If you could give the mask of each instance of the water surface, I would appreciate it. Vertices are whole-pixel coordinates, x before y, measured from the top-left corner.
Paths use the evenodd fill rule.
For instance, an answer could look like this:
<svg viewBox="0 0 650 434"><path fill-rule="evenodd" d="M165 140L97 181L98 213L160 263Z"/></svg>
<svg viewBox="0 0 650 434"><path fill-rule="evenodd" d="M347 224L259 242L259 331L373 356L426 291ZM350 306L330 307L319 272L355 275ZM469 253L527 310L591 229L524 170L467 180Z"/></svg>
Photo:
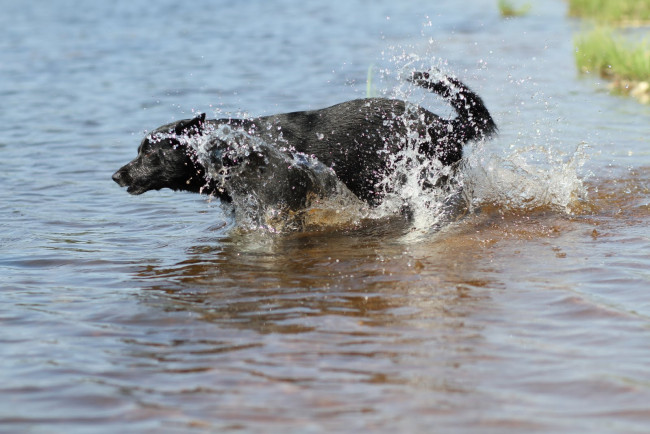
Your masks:
<svg viewBox="0 0 650 434"><path fill-rule="evenodd" d="M570 43L580 24L566 18L564 1L536 4L527 18L502 20L493 1L443 2L336 1L318 5L285 1L154 3L135 0L80 5L71 1L5 5L0 20L0 114L4 123L0 137L0 286L0 394L0 430L40 432L190 431L343 432L647 432L650 422L650 232L650 178L649 107L608 94L598 77L577 77ZM264 114L321 107L366 95L366 70L374 64L374 88L380 95L405 97L449 116L451 110L433 97L409 91L398 79L399 72L426 64L443 66L482 95L501 129L497 140L468 147L465 177L471 213L443 227L429 227L395 218L357 226L289 234L239 233L231 216L219 203L196 195L163 191L132 197L111 181L111 173L133 157L145 131L198 112Z"/></svg>

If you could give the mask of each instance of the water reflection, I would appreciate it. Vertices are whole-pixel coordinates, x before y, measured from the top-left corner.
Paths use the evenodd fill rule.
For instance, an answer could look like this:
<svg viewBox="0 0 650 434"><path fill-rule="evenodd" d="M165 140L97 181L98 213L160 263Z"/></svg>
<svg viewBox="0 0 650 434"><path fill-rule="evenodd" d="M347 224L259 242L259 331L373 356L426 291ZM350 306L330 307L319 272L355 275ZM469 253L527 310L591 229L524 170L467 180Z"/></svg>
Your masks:
<svg viewBox="0 0 650 434"><path fill-rule="evenodd" d="M403 221L391 221L359 228L283 235L225 234L221 227L212 228L187 248L181 262L151 261L139 269L136 277L143 290L141 300L152 316L137 323L138 336L125 337L119 367L132 366L139 377L130 385L129 373L114 373L107 383L119 384L124 393L194 427L262 429L269 426L306 430L313 426L353 429L384 428L392 422L404 429L434 422L454 429L482 426L477 413L498 429L546 429L562 427L562 420L526 420L511 409L528 406L532 400L551 414L559 414L568 404L575 415L584 410L581 397L589 395L591 401L608 407L611 393L621 396L628 393L618 379L594 379L579 369L564 369L566 363L592 363L590 357L614 362L619 352L634 352L637 345L623 344L619 337L625 327L636 330L636 316L596 301L576 290L579 286L604 277L585 265L583 256L575 254L575 244L595 246L608 224L591 209L574 217L545 209L522 212L487 206L431 235L415 237ZM607 190L610 183L588 185L595 195L598 209L618 208L641 212L642 187L633 198ZM639 364L631 357L623 369L634 373ZM618 185L640 185L632 180ZM591 255L606 255L597 248ZM561 397L545 385L556 387ZM585 333L593 327L599 334Z"/></svg>
<svg viewBox="0 0 650 434"><path fill-rule="evenodd" d="M474 382L470 367L481 359L482 324L473 319L476 313L492 309L488 289L500 288L499 281L485 276L490 267L480 266L480 256L470 252L469 241L429 243L416 249L394 236L376 237L373 228L346 232L299 234L270 238L251 235L235 235L213 240L205 239L188 250L186 260L169 266L150 265L141 269L137 276L152 296L143 300L166 314L169 324L162 324L158 333L130 342L132 358L151 360L164 375L167 389L174 384L186 391L185 402L201 395L213 402L196 411L199 416L237 424L246 419L249 428L259 423L282 423L298 429L312 423L323 423L363 413L366 426L386 417L386 412L397 415L405 395L427 417L439 416L455 408L473 405ZM261 403L239 402L240 396ZM190 315L192 322L188 326L182 320Z"/></svg>
<svg viewBox="0 0 650 434"><path fill-rule="evenodd" d="M454 255L449 251L453 246L432 248L413 255L411 246L403 244L395 237L376 237L374 228L361 230L324 233L303 233L284 236L237 235L190 247L187 259L172 266L150 265L140 271L139 276L149 289L164 292L169 303L199 313L206 320L233 327L249 328L262 332L296 333L316 330L316 317L333 316L343 318L353 318L361 324L387 325L410 320L422 315L449 316L456 306L476 301L471 289L498 285L482 278L473 278L471 256L460 258L458 247Z"/></svg>

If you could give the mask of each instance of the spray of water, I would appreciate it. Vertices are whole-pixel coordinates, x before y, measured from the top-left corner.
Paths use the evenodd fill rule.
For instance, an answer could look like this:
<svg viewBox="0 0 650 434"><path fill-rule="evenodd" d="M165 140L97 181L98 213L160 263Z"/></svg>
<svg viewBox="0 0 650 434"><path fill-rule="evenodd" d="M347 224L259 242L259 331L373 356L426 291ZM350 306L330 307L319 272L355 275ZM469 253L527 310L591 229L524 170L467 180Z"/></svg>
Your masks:
<svg viewBox="0 0 650 434"><path fill-rule="evenodd" d="M507 144L497 137L489 146L483 141L474 142L465 147L464 158L458 167L441 166L437 161L423 160L412 146L404 149L403 154L397 157L399 167L394 176L404 181L400 190L387 197L380 210L394 211L400 202L402 207L405 201L413 212L414 229L436 229L443 223L466 212L476 212L487 206L506 212L530 212L538 210L547 210L569 214L581 213L587 209L587 189L584 184L583 167L588 158L586 143L576 144L572 153L561 150L567 146L561 143L539 143ZM431 93L417 97L419 90L400 78L409 76L413 70L438 70L438 79L454 75L444 60L434 59L424 59L416 54L402 52L390 58L390 64L394 66L394 70L381 70L382 78L389 80L394 74L398 77L397 83L385 92L385 96L411 101L427 107L435 97ZM385 179L386 185L396 185L396 179ZM501 149L508 149L508 154L504 155ZM435 188L426 188L432 185L441 187ZM491 149L500 149L495 154Z"/></svg>
<svg viewBox="0 0 650 434"><path fill-rule="evenodd" d="M496 207L505 212L529 212L537 210L547 210L568 214L580 213L586 209L587 191L580 173L581 168L587 160L587 145L582 143L577 145L573 153L563 153L551 147L543 145L534 145L522 148L514 148L508 156L489 155L479 150L467 156L464 165L465 188L464 193L470 206L474 211L486 206Z"/></svg>
<svg viewBox="0 0 650 434"><path fill-rule="evenodd" d="M313 156L291 150L281 136L272 143L257 135L255 130L247 130L245 121L231 124L217 125L206 123L202 133L179 138L184 145L191 149L193 156L206 170L206 179L231 198L231 203L224 205L233 215L240 231L262 231L272 233L317 229L322 227L354 225L367 216L368 206L354 195L337 177L333 170L322 163ZM237 162L237 164L224 165L224 161ZM308 185L306 194L300 188Z"/></svg>
<svg viewBox="0 0 650 434"><path fill-rule="evenodd" d="M367 220L375 221L407 214L414 229L430 231L468 211L479 211L486 206L511 211L523 212L540 209L549 209L564 213L575 213L586 198L586 190L578 172L586 160L585 144L579 145L573 154L562 154L550 145L512 146L510 155L500 156L492 153L480 142L469 145L461 163L454 166L444 166L438 161L421 154L418 145L424 138L418 134L419 120L415 114L416 105L428 106L434 97L402 79L416 70L438 71L439 80L450 74L444 61L424 61L416 55L405 54L391 59L396 68L380 70L380 81L397 78L397 84L382 93L383 97L415 101L406 111L406 134L399 138L404 145L399 153L385 155L394 170L375 187L384 192L384 199L377 207L371 208L354 196L336 177L333 171L311 156L291 151L282 137L270 143L244 128L231 125L207 126L203 135L194 135L184 139L204 166L208 168L206 176L223 187L232 198L231 209L240 230L280 232L337 226L349 227ZM300 210L292 209L276 199L283 196L287 175L284 170L267 173L262 177L251 177L245 166L227 169L213 162L224 158L213 145L216 141L229 142L227 158L237 160L260 154L267 166L277 168L287 168L304 172L321 193L310 198Z"/></svg>

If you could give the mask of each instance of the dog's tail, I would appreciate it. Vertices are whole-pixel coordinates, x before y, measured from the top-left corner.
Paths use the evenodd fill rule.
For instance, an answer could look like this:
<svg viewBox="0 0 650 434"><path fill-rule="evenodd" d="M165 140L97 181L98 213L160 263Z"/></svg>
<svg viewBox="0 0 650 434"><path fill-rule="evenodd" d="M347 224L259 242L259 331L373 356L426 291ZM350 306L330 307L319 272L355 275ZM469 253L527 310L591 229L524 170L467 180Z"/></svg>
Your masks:
<svg viewBox="0 0 650 434"><path fill-rule="evenodd" d="M451 104L458 116L450 122L453 130L452 134L457 143L465 143L471 140L489 137L497 132L497 127L481 98L460 81L455 78L447 76L437 71L430 72L414 72L409 80L419 86L432 91L440 95Z"/></svg>

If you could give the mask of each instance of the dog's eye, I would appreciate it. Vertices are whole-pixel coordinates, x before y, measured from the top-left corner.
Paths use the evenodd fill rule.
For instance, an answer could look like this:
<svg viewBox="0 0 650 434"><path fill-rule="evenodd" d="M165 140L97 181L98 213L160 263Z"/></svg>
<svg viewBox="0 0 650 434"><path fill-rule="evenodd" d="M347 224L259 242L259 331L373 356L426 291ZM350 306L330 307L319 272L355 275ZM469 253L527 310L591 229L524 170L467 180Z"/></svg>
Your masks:
<svg viewBox="0 0 650 434"><path fill-rule="evenodd" d="M156 150L154 147L148 146L143 146L141 150L140 151L140 155L145 158L150 158L157 154Z"/></svg>

